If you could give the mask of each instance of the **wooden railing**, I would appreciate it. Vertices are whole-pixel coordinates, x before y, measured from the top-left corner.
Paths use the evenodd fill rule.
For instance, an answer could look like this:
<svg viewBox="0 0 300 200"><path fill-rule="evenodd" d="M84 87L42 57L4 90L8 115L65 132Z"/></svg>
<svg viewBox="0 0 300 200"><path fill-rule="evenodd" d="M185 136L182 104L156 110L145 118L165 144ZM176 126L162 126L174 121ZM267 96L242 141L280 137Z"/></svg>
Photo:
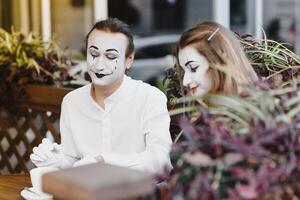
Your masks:
<svg viewBox="0 0 300 200"><path fill-rule="evenodd" d="M25 88L27 96L26 101L18 101L12 102L16 108L16 112L12 113L3 107L0 107L0 173L5 174L27 172L34 167L29 158L33 147L38 145L44 137L53 138L54 141L60 143L59 124L60 108L62 99L71 89L46 86L39 86L29 85Z"/></svg>

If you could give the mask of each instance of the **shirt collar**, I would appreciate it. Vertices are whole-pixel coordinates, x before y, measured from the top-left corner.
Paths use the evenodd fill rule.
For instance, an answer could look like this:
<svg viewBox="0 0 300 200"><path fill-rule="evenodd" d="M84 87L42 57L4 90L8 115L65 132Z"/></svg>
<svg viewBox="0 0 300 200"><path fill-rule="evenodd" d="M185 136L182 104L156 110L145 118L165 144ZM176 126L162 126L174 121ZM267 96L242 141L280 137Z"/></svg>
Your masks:
<svg viewBox="0 0 300 200"><path fill-rule="evenodd" d="M104 104L117 102L118 101L122 99L123 98L124 98L125 91L128 89L129 85L130 77L126 76L125 74L122 82L119 88L112 94L104 100Z"/></svg>

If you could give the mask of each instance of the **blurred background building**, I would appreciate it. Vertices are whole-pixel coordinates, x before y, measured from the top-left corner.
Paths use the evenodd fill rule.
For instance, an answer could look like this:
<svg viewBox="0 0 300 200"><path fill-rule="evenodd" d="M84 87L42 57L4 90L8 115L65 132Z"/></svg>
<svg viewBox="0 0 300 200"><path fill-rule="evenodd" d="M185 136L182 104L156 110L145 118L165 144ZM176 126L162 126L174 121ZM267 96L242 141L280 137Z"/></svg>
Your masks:
<svg viewBox="0 0 300 200"><path fill-rule="evenodd" d="M33 32L42 36L46 42L51 37L56 39L61 47L66 47L75 52L80 52L84 53L85 48L84 43L85 36L95 21L109 17L116 17L128 23L132 28L135 35L135 42L137 49L136 60L134 64L135 71L132 75L148 81L155 75L159 73L164 69L173 65L174 60L171 54L174 49L174 45L183 31L189 27L204 20L215 20L234 31L243 34L251 34L258 37L262 37L264 29L268 37L292 44L290 47L300 54L300 40L297 35L300 31L300 12L300 0L0 0L0 27L9 31L13 27L14 30L26 33Z"/></svg>

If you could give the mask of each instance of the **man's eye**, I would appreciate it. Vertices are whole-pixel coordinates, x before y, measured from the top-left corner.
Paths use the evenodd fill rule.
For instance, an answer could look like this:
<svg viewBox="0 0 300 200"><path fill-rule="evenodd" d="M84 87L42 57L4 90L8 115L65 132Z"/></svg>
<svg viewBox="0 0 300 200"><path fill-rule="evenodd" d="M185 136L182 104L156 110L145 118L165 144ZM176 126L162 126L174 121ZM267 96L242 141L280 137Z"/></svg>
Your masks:
<svg viewBox="0 0 300 200"><path fill-rule="evenodd" d="M196 72L196 70L197 70L199 66L194 66L196 67L190 67L190 68L192 72Z"/></svg>
<svg viewBox="0 0 300 200"><path fill-rule="evenodd" d="M111 60L113 60L117 58L117 56L113 54L106 54L106 57Z"/></svg>
<svg viewBox="0 0 300 200"><path fill-rule="evenodd" d="M95 58L96 57L97 57L101 54L97 53L99 52L91 51L90 54L93 58L94 60Z"/></svg>
<svg viewBox="0 0 300 200"><path fill-rule="evenodd" d="M93 58L94 60L96 56L97 57L100 55L98 54L91 54L91 55Z"/></svg>

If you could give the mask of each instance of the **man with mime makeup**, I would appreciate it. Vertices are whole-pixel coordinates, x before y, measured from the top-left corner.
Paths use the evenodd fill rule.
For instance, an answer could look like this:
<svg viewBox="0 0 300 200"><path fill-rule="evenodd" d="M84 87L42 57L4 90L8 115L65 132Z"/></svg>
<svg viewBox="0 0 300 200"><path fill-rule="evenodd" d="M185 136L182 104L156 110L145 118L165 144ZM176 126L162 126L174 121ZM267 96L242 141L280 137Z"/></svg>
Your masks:
<svg viewBox="0 0 300 200"><path fill-rule="evenodd" d="M133 38L128 25L115 18L111 18L96 23L86 37L87 53L87 69L92 81L92 83L77 89L66 95L63 100L60 121L61 145L53 144L45 138L40 145L34 148L30 158L37 167L48 166L63 168L101 162L154 173L161 173L165 170L171 169L169 154L172 142L169 131L170 118L168 114L165 95L156 88L140 81L134 80L125 75L125 71L131 67L134 59L134 49Z"/></svg>

